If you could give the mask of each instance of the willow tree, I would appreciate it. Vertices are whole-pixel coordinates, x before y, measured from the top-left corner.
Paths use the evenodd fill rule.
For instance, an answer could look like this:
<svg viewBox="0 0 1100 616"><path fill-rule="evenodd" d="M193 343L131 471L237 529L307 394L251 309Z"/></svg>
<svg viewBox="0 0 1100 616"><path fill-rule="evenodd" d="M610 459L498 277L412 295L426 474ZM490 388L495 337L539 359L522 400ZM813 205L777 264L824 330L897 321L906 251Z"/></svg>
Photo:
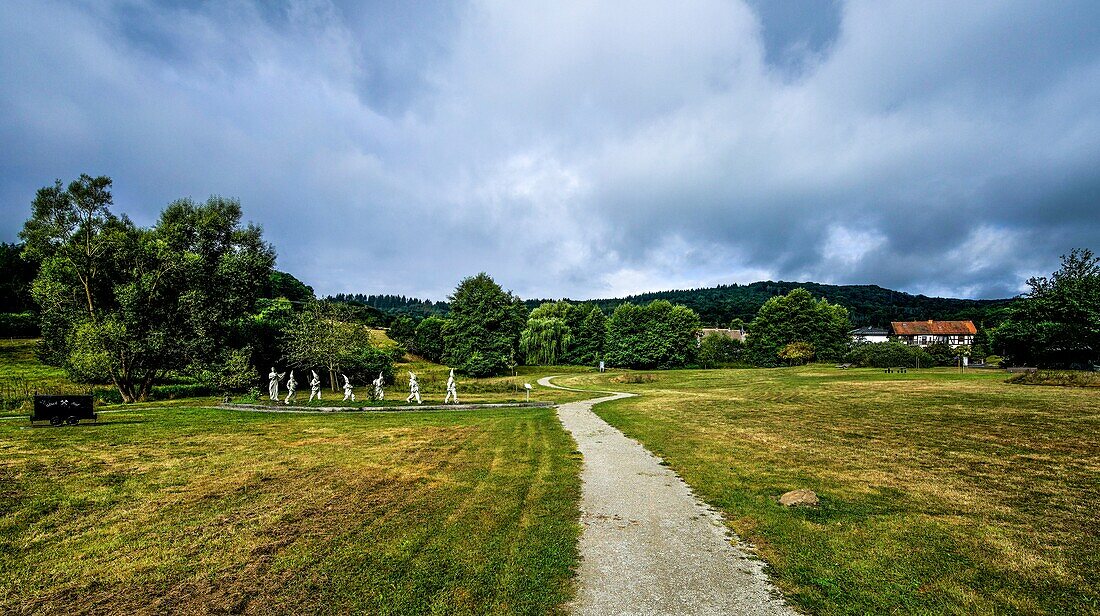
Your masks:
<svg viewBox="0 0 1100 616"><path fill-rule="evenodd" d="M572 342L572 332L563 319L556 317L535 317L528 320L526 328L521 332L520 347L526 359L527 365L556 365L565 357Z"/></svg>

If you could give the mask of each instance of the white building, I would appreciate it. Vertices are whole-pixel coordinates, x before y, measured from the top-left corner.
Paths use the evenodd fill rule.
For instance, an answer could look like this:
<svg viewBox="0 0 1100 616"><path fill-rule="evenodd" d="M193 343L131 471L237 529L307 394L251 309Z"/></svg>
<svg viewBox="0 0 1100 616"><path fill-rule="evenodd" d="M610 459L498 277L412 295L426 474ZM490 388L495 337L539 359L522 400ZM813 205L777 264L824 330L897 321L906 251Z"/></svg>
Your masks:
<svg viewBox="0 0 1100 616"><path fill-rule="evenodd" d="M850 335L854 343L878 343L887 342L889 333L885 329L877 327L867 326L850 331Z"/></svg>

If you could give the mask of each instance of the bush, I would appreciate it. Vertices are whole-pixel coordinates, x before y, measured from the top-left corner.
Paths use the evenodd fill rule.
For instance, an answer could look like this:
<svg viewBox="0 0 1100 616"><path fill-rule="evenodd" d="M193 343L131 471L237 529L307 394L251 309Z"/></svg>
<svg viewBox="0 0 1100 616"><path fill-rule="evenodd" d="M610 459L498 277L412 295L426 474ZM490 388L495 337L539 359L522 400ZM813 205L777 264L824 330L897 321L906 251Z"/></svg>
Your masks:
<svg viewBox="0 0 1100 616"><path fill-rule="evenodd" d="M39 329L38 320L35 314L31 312L20 312L18 313L0 313L0 337L15 338L27 338L36 337L40 334Z"/></svg>
<svg viewBox="0 0 1100 616"><path fill-rule="evenodd" d="M391 362L395 363L403 361L405 356L408 352L404 346L400 344L396 344L383 350L383 352L390 357Z"/></svg>
<svg viewBox="0 0 1100 616"><path fill-rule="evenodd" d="M666 300L655 300L644 306L637 306L628 302L618 306L609 318L606 345L606 358L609 365L641 369L663 369L683 367L693 362L700 347L696 335L700 327L699 317L693 310L681 305L674 305Z"/></svg>
<svg viewBox="0 0 1100 616"><path fill-rule="evenodd" d="M701 339L697 356L699 363L706 367L712 368L738 362L743 356L743 346L740 341L719 333L711 332Z"/></svg>
<svg viewBox="0 0 1100 616"><path fill-rule="evenodd" d="M229 392L242 392L256 385L258 378L258 373L251 363L252 349L247 347L242 349L233 349L223 352L216 363L195 371L195 378L210 391Z"/></svg>
<svg viewBox="0 0 1100 616"><path fill-rule="evenodd" d="M1057 386L1068 387L1100 387L1100 375L1094 372L1049 370L1040 370L1042 371L1024 372L1009 378L1004 382L1012 384Z"/></svg>
<svg viewBox="0 0 1100 616"><path fill-rule="evenodd" d="M987 365L999 367L1004 361L1003 357L996 355L989 355L984 358L984 360Z"/></svg>
<svg viewBox="0 0 1100 616"><path fill-rule="evenodd" d="M394 362L390 352L372 347L362 347L345 359L340 365L339 372L345 374L357 385L368 385L381 373L386 383L394 383Z"/></svg>
<svg viewBox="0 0 1100 616"><path fill-rule="evenodd" d="M886 342L884 343L872 343L856 345L848 354L847 358L849 362L865 367L887 368L892 367L929 367L934 365L932 357L920 347L906 345L898 342Z"/></svg>
<svg viewBox="0 0 1100 616"><path fill-rule="evenodd" d="M931 357L937 366L954 366L956 363L959 352L949 345L945 343L936 343L926 346L925 350Z"/></svg>

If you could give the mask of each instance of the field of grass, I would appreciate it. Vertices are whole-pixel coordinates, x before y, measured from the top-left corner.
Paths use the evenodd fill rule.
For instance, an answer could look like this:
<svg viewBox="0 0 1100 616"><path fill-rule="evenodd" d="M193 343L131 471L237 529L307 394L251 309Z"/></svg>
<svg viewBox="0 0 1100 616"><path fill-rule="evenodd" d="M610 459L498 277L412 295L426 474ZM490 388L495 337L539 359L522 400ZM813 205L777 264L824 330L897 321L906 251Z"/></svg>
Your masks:
<svg viewBox="0 0 1100 616"><path fill-rule="evenodd" d="M103 414L104 424L59 428L32 428L20 421L0 421L0 613L222 613L539 614L552 612L570 596L578 530L579 460L568 437L549 408L433 413L330 415L288 415L209 410L179 403Z"/></svg>
<svg viewBox="0 0 1100 616"><path fill-rule="evenodd" d="M558 384L636 392L643 396L598 406L596 413L664 458L705 500L723 510L735 531L756 545L785 594L799 607L816 614L903 614L1100 613L1100 390L1077 388L1006 385L1004 372L939 370L886 374L879 370L842 370L819 365L789 369L656 372L642 378L617 375L578 375L557 380ZM818 508L786 509L775 502L780 493L797 488L815 489L822 502Z"/></svg>

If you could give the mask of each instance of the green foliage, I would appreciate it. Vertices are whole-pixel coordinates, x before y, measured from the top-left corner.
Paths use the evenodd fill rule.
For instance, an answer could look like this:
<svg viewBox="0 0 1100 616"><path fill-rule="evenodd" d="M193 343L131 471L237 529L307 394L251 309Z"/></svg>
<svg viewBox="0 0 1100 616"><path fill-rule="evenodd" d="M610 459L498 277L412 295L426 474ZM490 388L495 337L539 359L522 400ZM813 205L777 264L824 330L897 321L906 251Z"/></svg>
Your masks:
<svg viewBox="0 0 1100 616"><path fill-rule="evenodd" d="M607 336L607 318L603 311L596 305L590 304L580 309L584 315L578 326L574 330L572 346L569 355L570 362L579 365L595 365L604 356Z"/></svg>
<svg viewBox="0 0 1100 616"><path fill-rule="evenodd" d="M528 319L526 328L521 332L520 343L520 348L528 365L557 365L563 361L572 342L572 332L563 318L554 316L533 316ZM539 311L535 310L532 315Z"/></svg>
<svg viewBox="0 0 1100 616"><path fill-rule="evenodd" d="M444 362L464 374L479 377L503 374L514 368L519 351L519 338L527 319L527 309L519 298L504 290L487 274L481 273L463 280L449 298L450 306L449 318L443 332L445 353Z"/></svg>
<svg viewBox="0 0 1100 616"><path fill-rule="evenodd" d="M215 361L196 367L191 370L200 384L206 386L208 390L224 393L229 392L243 392L257 385L258 379L257 371L252 362L252 349L247 347L242 349L229 349L223 352Z"/></svg>
<svg viewBox="0 0 1100 616"><path fill-rule="evenodd" d="M953 366L957 364L957 359L963 352L961 347L957 349L946 343L933 343L923 348L930 358L935 366Z"/></svg>
<svg viewBox="0 0 1100 616"><path fill-rule="evenodd" d="M875 285L833 285L805 282L762 281L744 285L722 285L711 288L676 290L647 293L615 299L593 300L604 310L609 313L622 303L644 304L655 299L662 299L688 307L698 313L703 323L723 326L732 322L732 328L737 329L736 318L746 322L751 321L765 302L774 297L784 295L797 288L805 288L815 297L823 297L848 309L850 318L855 325L887 325L890 321L939 320L971 320L980 325L994 326L1006 317L1006 309L1014 300L981 300L940 298L915 295L883 288Z"/></svg>
<svg viewBox="0 0 1100 616"><path fill-rule="evenodd" d="M0 270L3 274L0 278L0 313L21 313L33 311L36 307L31 299L30 288L39 268L38 262L34 260L24 259L22 255L24 249L22 245L10 243L0 243Z"/></svg>
<svg viewBox="0 0 1100 616"><path fill-rule="evenodd" d="M315 296L312 287L306 285L289 273L273 270L269 273L267 285L264 291L264 297L269 299L284 298L292 302L307 303L314 300Z"/></svg>
<svg viewBox="0 0 1100 616"><path fill-rule="evenodd" d="M885 342L883 343L867 343L855 345L846 357L848 361L860 366L880 368L901 367L915 368L920 367L930 367L934 365L934 359L919 346L911 346L897 342Z"/></svg>
<svg viewBox="0 0 1100 616"><path fill-rule="evenodd" d="M711 332L704 336L700 342L697 357L699 364L706 368L715 368L735 363L741 360L744 349L741 341L716 332Z"/></svg>
<svg viewBox="0 0 1100 616"><path fill-rule="evenodd" d="M11 338L24 338L35 337L39 335L39 329L38 320L36 316L33 312L27 311L15 313L0 312L0 337Z"/></svg>
<svg viewBox="0 0 1100 616"><path fill-rule="evenodd" d="M78 383L92 383L101 384L110 382L111 376L108 368L111 359L108 353L105 341L101 339L102 333L113 322L109 321L101 327L90 322L83 322L76 326L72 332L72 339L69 355L64 367L70 379Z"/></svg>
<svg viewBox="0 0 1100 616"><path fill-rule="evenodd" d="M429 316L420 322L415 329L412 351L425 359L434 363L440 363L444 355L444 340L443 333L447 322L444 318L436 316Z"/></svg>
<svg viewBox="0 0 1100 616"><path fill-rule="evenodd" d="M1009 378L1005 382L1010 384L1037 385L1068 387L1100 387L1100 375L1095 372L1077 371L1042 370L1019 373Z"/></svg>
<svg viewBox="0 0 1100 616"><path fill-rule="evenodd" d="M700 321L695 312L683 306L676 306L665 300L656 300L645 306L636 306L629 303L620 305L608 320L607 347L607 360L610 365L642 369L682 367L693 362L698 348L696 333L700 328Z"/></svg>
<svg viewBox="0 0 1100 616"><path fill-rule="evenodd" d="M812 345L819 360L830 361L841 358L847 350L851 326L845 307L829 303L826 299L815 300L808 290L798 288L783 296L773 297L764 304L749 326L746 347L749 357L754 363L764 366L775 366L782 347L795 342L805 342Z"/></svg>
<svg viewBox="0 0 1100 616"><path fill-rule="evenodd" d="M813 344L803 341L797 341L784 345L777 353L778 358L785 361L790 365L802 365L815 359L815 349Z"/></svg>
<svg viewBox="0 0 1100 616"><path fill-rule="evenodd" d="M393 359L388 353L374 347L368 327L345 320L349 309L345 304L326 302L313 302L294 318L283 334L285 356L291 367L304 370L321 369L325 374L333 391L339 387L339 374L344 373L358 382L373 380L380 371L392 379L393 371Z"/></svg>
<svg viewBox="0 0 1100 616"><path fill-rule="evenodd" d="M410 317L402 315L396 318L391 325L387 333L392 340L407 347L415 347L416 321Z"/></svg>
<svg viewBox="0 0 1100 616"><path fill-rule="evenodd" d="M1006 361L1012 365L1035 365L1043 367L1083 367L1100 364L1100 259L1089 250L1075 250L1063 256L1061 268L1050 277L1034 277L1027 281L1031 290L1025 298L1011 307L1008 319L991 333L994 348L1003 351Z"/></svg>
<svg viewBox="0 0 1100 616"><path fill-rule="evenodd" d="M39 190L21 235L25 242L24 255L43 263L31 289L36 301L42 308L43 359L87 372L89 361L106 359L105 367L124 401L147 399L153 385L169 371L214 361L226 349L243 347L250 333L248 316L253 314L274 262L274 254L255 226L242 227L240 203L215 196L200 205L184 199L167 206L152 229L137 228L127 217L117 218L111 212L110 178L83 175L63 190L61 183Z"/></svg>

